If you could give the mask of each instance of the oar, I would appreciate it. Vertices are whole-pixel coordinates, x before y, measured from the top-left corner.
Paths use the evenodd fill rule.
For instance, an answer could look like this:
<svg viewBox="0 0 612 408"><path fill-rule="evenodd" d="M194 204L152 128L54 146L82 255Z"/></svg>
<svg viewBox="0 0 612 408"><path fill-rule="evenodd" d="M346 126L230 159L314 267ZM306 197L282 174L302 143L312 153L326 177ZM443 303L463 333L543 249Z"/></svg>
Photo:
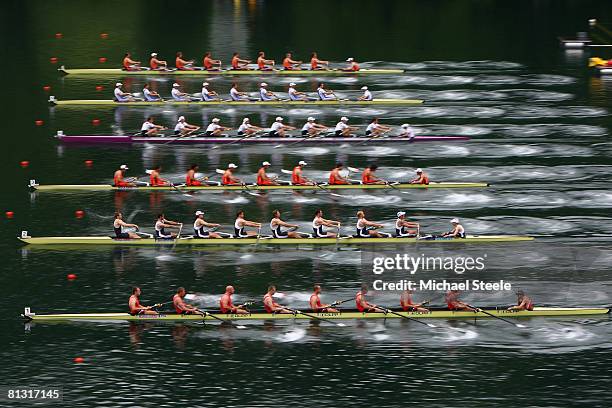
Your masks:
<svg viewBox="0 0 612 408"><path fill-rule="evenodd" d="M433 324L422 321L418 319L412 318L408 316L405 316L390 309L379 305L375 305L376 308L382 309L385 313L389 313L400 317L409 320L414 321L427 326L431 328L435 328L438 326L433 325Z"/></svg>
<svg viewBox="0 0 612 408"><path fill-rule="evenodd" d="M181 232L182 232L183 224L184 223L180 223L179 231L178 232L173 244L172 249L174 249L177 243L180 238Z"/></svg>
<svg viewBox="0 0 612 408"><path fill-rule="evenodd" d="M197 129L195 129L191 131L179 136L172 139L162 144L162 146L172 143L176 141L192 135L196 130Z"/></svg>
<svg viewBox="0 0 612 408"><path fill-rule="evenodd" d="M527 326L517 323L510 321L501 317L497 316L482 309L471 305L469 304L465 304L469 307L475 310L476 311L481 312L491 317L498 319L514 326L518 328L527 328Z"/></svg>
<svg viewBox="0 0 612 408"><path fill-rule="evenodd" d="M248 134L238 139L224 145L216 145L212 147L212 149L216 149L221 147L223 146L227 146L238 143L244 140L252 137L256 137L257 134L262 132L264 130L260 130L251 134Z"/></svg>
<svg viewBox="0 0 612 408"><path fill-rule="evenodd" d="M201 310L202 309L197 309L198 312L202 313L203 317L207 317L207 316L222 322L227 323L233 326L238 329L246 329L247 327L242 325L238 325L233 322L233 321L226 319L220 318L216 316L209 312Z"/></svg>
<svg viewBox="0 0 612 408"><path fill-rule="evenodd" d="M314 186L320 189L333 196L338 197L343 197L342 195L331 192L330 190L325 188L315 181L311 180L312 179L305 178L307 181L313 183L313 187ZM292 171L284 169L280 169L282 173L292 175L293 173Z"/></svg>
<svg viewBox="0 0 612 408"><path fill-rule="evenodd" d="M370 141L381 137L392 130L393 129L389 129L389 130L382 132L373 136L369 138L364 141L357 144L355 145L357 146L370 142Z"/></svg>
<svg viewBox="0 0 612 408"><path fill-rule="evenodd" d="M310 319L317 320L329 323L334 325L338 327L346 327L345 323L341 323L335 322L331 320L318 317L318 316L307 313L301 311L296 309L292 309L284 306L281 307L284 309L292 312L295 314L300 314L310 318Z"/></svg>
<svg viewBox="0 0 612 408"><path fill-rule="evenodd" d="M279 144L274 146L275 149L285 146L286 147L290 147L292 146L317 137L324 131L322 130L306 137L303 137L299 140L288 144L282 145L284 144Z"/></svg>

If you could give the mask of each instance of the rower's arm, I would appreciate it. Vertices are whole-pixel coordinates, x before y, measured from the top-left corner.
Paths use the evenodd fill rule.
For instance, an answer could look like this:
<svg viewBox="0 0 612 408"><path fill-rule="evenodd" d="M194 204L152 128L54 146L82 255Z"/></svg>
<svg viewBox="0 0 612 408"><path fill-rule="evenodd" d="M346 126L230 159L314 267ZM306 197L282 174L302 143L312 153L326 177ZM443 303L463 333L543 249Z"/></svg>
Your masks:
<svg viewBox="0 0 612 408"><path fill-rule="evenodd" d="M211 228L212 227L219 227L222 225L214 223L209 223L204 221L200 224L203 225L203 226Z"/></svg>
<svg viewBox="0 0 612 408"><path fill-rule="evenodd" d="M261 227L261 223L258 223L250 221L244 220L243 223L244 226L255 227Z"/></svg>
<svg viewBox="0 0 612 408"><path fill-rule="evenodd" d="M281 220L278 220L277 223L278 225L290 228L297 227L299 226L292 224L290 224Z"/></svg>

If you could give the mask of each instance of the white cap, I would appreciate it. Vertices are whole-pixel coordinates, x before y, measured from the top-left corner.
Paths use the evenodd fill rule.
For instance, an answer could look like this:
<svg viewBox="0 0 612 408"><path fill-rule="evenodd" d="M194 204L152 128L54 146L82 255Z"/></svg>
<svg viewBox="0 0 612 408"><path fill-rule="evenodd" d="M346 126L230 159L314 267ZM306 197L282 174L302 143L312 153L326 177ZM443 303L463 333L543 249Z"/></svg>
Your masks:
<svg viewBox="0 0 612 408"><path fill-rule="evenodd" d="M181 121L185 121L185 117L184 116L180 116L178 119L179 123Z"/></svg>
<svg viewBox="0 0 612 408"><path fill-rule="evenodd" d="M350 57L345 61L350 62L354 61L354 58Z"/></svg>
<svg viewBox="0 0 612 408"><path fill-rule="evenodd" d="M175 83L171 86L175 87L179 87L181 86L177 83Z"/></svg>
<svg viewBox="0 0 612 408"><path fill-rule="evenodd" d="M207 82L205 82L201 85L203 86L207 86L210 84Z"/></svg>
<svg viewBox="0 0 612 408"><path fill-rule="evenodd" d="M213 118L212 121L213 123L217 123L221 121L220 120L219 118Z"/></svg>
<svg viewBox="0 0 612 408"><path fill-rule="evenodd" d="M398 211L400 212L396 212L398 213L396 214L398 218L401 216L407 215L406 214L406 212L404 211Z"/></svg>
<svg viewBox="0 0 612 408"><path fill-rule="evenodd" d="M307 121L311 122L312 121L313 121L317 120L313 117L309 117L308 116Z"/></svg>
<svg viewBox="0 0 612 408"><path fill-rule="evenodd" d="M284 121L283 120L283 118L279 116L280 117L276 117L275 121L280 122Z"/></svg>
<svg viewBox="0 0 612 408"><path fill-rule="evenodd" d="M367 86L363 86L362 88L361 86L361 90L366 90L369 88Z"/></svg>
<svg viewBox="0 0 612 408"><path fill-rule="evenodd" d="M296 83L292 82L288 84L290 85L288 86L296 86Z"/></svg>
<svg viewBox="0 0 612 408"><path fill-rule="evenodd" d="M302 160L300 161L299 161L298 165L302 166L306 166L307 164L308 163Z"/></svg>
<svg viewBox="0 0 612 408"><path fill-rule="evenodd" d="M122 164L120 167L121 170L127 170L129 169L127 165L126 164Z"/></svg>
<svg viewBox="0 0 612 408"><path fill-rule="evenodd" d="M416 171L416 173L422 173L423 172L421 168L417 168Z"/></svg>
<svg viewBox="0 0 612 408"><path fill-rule="evenodd" d="M343 116L343 117L340 118L341 121L346 122L349 120L348 118Z"/></svg>
<svg viewBox="0 0 612 408"><path fill-rule="evenodd" d="M459 224L459 220L457 218L453 218L450 222L450 223L455 224Z"/></svg>
<svg viewBox="0 0 612 408"><path fill-rule="evenodd" d="M195 212L196 217L197 216L202 215L204 215L204 212L203 212L199 210Z"/></svg>
<svg viewBox="0 0 612 408"><path fill-rule="evenodd" d="M151 52L151 57L154 57L158 55L157 53L153 52L152 54Z"/></svg>
<svg viewBox="0 0 612 408"><path fill-rule="evenodd" d="M232 163L231 162L228 166L228 168L233 169L238 168L238 166L236 164Z"/></svg>
<svg viewBox="0 0 612 408"><path fill-rule="evenodd" d="M262 166L271 166L271 163L267 162L269 161L264 161L262 164Z"/></svg>
<svg viewBox="0 0 612 408"><path fill-rule="evenodd" d="M262 87L264 87L268 85L267 83L263 82L259 85Z"/></svg>
<svg viewBox="0 0 612 408"><path fill-rule="evenodd" d="M119 87L123 85L121 82L117 82L116 85L116 87Z"/></svg>
<svg viewBox="0 0 612 408"><path fill-rule="evenodd" d="M244 118L243 121L243 123L247 123L251 121L250 120L249 118Z"/></svg>
<svg viewBox="0 0 612 408"><path fill-rule="evenodd" d="M410 125L406 123L407 124L402 124L401 126L402 128L407 129L411 126Z"/></svg>

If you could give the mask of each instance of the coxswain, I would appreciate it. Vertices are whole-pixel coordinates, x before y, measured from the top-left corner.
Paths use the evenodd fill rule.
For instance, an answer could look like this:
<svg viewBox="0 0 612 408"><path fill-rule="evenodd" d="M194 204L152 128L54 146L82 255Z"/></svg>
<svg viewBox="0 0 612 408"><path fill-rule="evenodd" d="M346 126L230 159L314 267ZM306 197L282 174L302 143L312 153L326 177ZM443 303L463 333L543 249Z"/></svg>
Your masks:
<svg viewBox="0 0 612 408"><path fill-rule="evenodd" d="M318 59L318 56L316 52L312 52L311 57L310 64L311 70L328 70L329 68L329 61L326 61Z"/></svg>
<svg viewBox="0 0 612 408"><path fill-rule="evenodd" d="M150 102L158 102L162 101L162 99L158 92L150 90L150 84L146 83L143 88L143 96L145 101Z"/></svg>
<svg viewBox="0 0 612 408"><path fill-rule="evenodd" d="M301 67L302 61L297 61L292 59L292 53L286 53L285 57L283 60L283 69L286 70L293 70L300 69Z"/></svg>
<svg viewBox="0 0 612 408"><path fill-rule="evenodd" d="M359 128L350 126L346 123L350 120L346 117L342 117L338 123L336 125L334 130L335 134L335 136L339 137L342 136L346 137L351 136L351 132L355 132Z"/></svg>
<svg viewBox="0 0 612 408"><path fill-rule="evenodd" d="M142 124L141 131L141 135L144 136L156 136L159 132L168 129L165 127L160 125L156 125L154 122L154 118L152 117L148 117L146 121Z"/></svg>
<svg viewBox="0 0 612 408"><path fill-rule="evenodd" d="M168 233L165 230L166 228L171 229L182 229L182 223L172 221L165 219L165 215L162 213L158 215L154 228L154 235L155 239L169 239L177 237L177 233L172 232Z"/></svg>
<svg viewBox="0 0 612 408"><path fill-rule="evenodd" d="M158 313L153 309L161 305L144 306L140 304L139 298L141 294L141 289L138 287L134 287L132 290L132 294L129 299L128 304L129 309L129 313L134 316L143 314L150 315L157 315Z"/></svg>
<svg viewBox="0 0 612 408"><path fill-rule="evenodd" d="M131 59L131 53L127 52L124 56L122 64L123 70L130 71L139 71L144 69L141 65L141 61L136 61Z"/></svg>
<svg viewBox="0 0 612 408"><path fill-rule="evenodd" d="M173 297L172 302L173 300L173 305L177 314L193 314L202 313L194 306L186 303L184 300L186 293L185 287L179 287L176 293Z"/></svg>
<svg viewBox="0 0 612 408"><path fill-rule="evenodd" d="M365 134L368 136L378 137L392 130L392 127L384 125L379 124L379 119L377 118L373 118L370 124L367 126Z"/></svg>
<svg viewBox="0 0 612 408"><path fill-rule="evenodd" d="M338 235L335 233L324 231L324 227L337 228L338 232L340 228L340 221L328 220L323 218L323 211L320 209L316 210L312 224L314 238L334 238Z"/></svg>
<svg viewBox="0 0 612 408"><path fill-rule="evenodd" d="M214 91L209 90L208 88L210 84L207 82L203 82L202 87L201 93L202 97L202 101L208 102L209 101L219 100L220 98L218 94Z"/></svg>
<svg viewBox="0 0 612 408"><path fill-rule="evenodd" d="M216 60L211 57L211 52L206 52L203 59L203 65L205 70L210 71L217 71L221 70L221 67L222 63L220 60Z"/></svg>
<svg viewBox="0 0 612 408"><path fill-rule="evenodd" d="M375 173L378 167L376 164L372 164L368 166L367 166L362 173L362 184L389 184L386 181L379 178L375 175Z"/></svg>
<svg viewBox="0 0 612 408"><path fill-rule="evenodd" d="M339 311L331 306L333 305L328 304L322 304L320 297L321 291L321 286L317 284L313 286L313 293L310 297L309 302L310 307L313 312L322 313L339 313Z"/></svg>
<svg viewBox="0 0 612 408"><path fill-rule="evenodd" d="M172 184L169 181L162 178L161 178L160 174L162 167L158 165L151 169L149 173L150 177L150 181L149 185L152 187L164 186L168 186Z"/></svg>
<svg viewBox="0 0 612 408"><path fill-rule="evenodd" d="M362 238L386 238L390 237L390 234L380 232L375 229L384 228L384 225L370 221L366 219L364 211L357 211L357 220L356 227L357 237Z"/></svg>
<svg viewBox="0 0 612 408"><path fill-rule="evenodd" d="M217 118L213 118L210 124L207 126L205 134L207 137L216 136L223 136L222 132L225 131L231 130L232 129L228 127L224 127L219 124L221 119Z"/></svg>
<svg viewBox="0 0 612 408"><path fill-rule="evenodd" d="M189 102L193 100L192 96L187 93L181 91L180 88L181 85L177 83L173 83L172 88L171 94L172 98L176 101L183 102Z"/></svg>
<svg viewBox="0 0 612 408"><path fill-rule="evenodd" d="M271 165L271 163L267 161L264 161L261 166L257 173L256 180L256 184L260 186L264 186L279 185L279 184L274 177L274 179L269 177L266 172L267 170Z"/></svg>
<svg viewBox="0 0 612 408"><path fill-rule="evenodd" d="M250 70L250 68L248 68L248 64L252 63L251 62L250 60L245 60L240 58L240 56L238 52L234 52L232 58L231 62L231 66L233 70Z"/></svg>
<svg viewBox="0 0 612 408"><path fill-rule="evenodd" d="M375 305L370 303L366 301L366 296L368 292L368 288L365 284L361 286L361 290L357 293L355 297L356 307L358 311L363 313L368 312L372 312L385 313L385 310L379 308Z"/></svg>
<svg viewBox="0 0 612 408"><path fill-rule="evenodd" d="M233 163L229 163L228 167L227 168L222 176L222 185L226 186L237 185L244 185L244 183L238 178L233 174L233 171L239 167L237 165Z"/></svg>
<svg viewBox="0 0 612 408"><path fill-rule="evenodd" d="M273 60L268 60L265 58L265 54L262 50L258 53L257 62L258 70L263 71L269 71L274 69L275 61Z"/></svg>
<svg viewBox="0 0 612 408"><path fill-rule="evenodd" d="M361 87L361 90L364 91L363 95L358 98L358 100L363 101L371 101L373 100L373 96L371 92L368 88L367 86L365 86Z"/></svg>
<svg viewBox="0 0 612 408"><path fill-rule="evenodd" d="M238 91L238 84L236 83L232 83L232 86L230 90L230 98L234 101L250 101L250 97L247 93Z"/></svg>
<svg viewBox="0 0 612 408"><path fill-rule="evenodd" d="M199 210L195 212L196 218L193 225L194 233L195 238L223 238L218 233L206 230L208 228L217 228L222 225L214 223L209 223L204 220L204 212Z"/></svg>
<svg viewBox="0 0 612 408"><path fill-rule="evenodd" d="M241 210L237 212L234 228L234 238L241 238L252 237L260 235L260 232L262 224L260 223L249 221L244 218L245 214L244 211ZM246 231L244 227L249 227L258 228L258 231Z"/></svg>
<svg viewBox="0 0 612 408"><path fill-rule="evenodd" d="M128 181L125 180L125 174L128 169L129 169L127 165L125 164L121 164L123 165L120 165L119 169L115 171L113 179L113 185L116 187L135 187L136 185L135 183Z"/></svg>
<svg viewBox="0 0 612 408"><path fill-rule="evenodd" d="M523 290L519 290L516 294L517 294L517 305L509 307L508 310L513 310L520 311L524 310L531 311L533 310L534 306L532 299L527 296L526 295Z"/></svg>
<svg viewBox="0 0 612 408"><path fill-rule="evenodd" d="M295 231L299 226L294 224L290 224L285 222L281 219L281 214L279 210L274 210L272 214L272 218L270 224L270 230L271 228L273 238L281 238L279 239L288 238L301 238L301 234ZM291 231L283 230L282 227L293 229Z"/></svg>
<svg viewBox="0 0 612 408"><path fill-rule="evenodd" d="M315 136L328 129L325 125L319 124L316 123L316 118L312 117L308 117L306 122L303 126L301 132L302 136Z"/></svg>
<svg viewBox="0 0 612 408"><path fill-rule="evenodd" d="M199 177L199 178L196 176L199 169L199 166L196 164L192 164L194 165L191 165L186 174L186 180L185 185L189 187L192 186L203 186L202 181L205 181L209 179L208 177Z"/></svg>
<svg viewBox="0 0 612 408"><path fill-rule="evenodd" d="M395 224L395 237L399 238L406 237L413 237L418 235L420 227L419 223L408 221L406 219L406 212L400 211L396 213L397 217ZM416 228L416 230L409 230L406 228Z"/></svg>
<svg viewBox="0 0 612 408"><path fill-rule="evenodd" d="M167 61L157 59L158 54L154 52L155 53L151 53L150 64L151 71L152 70L167 70Z"/></svg>
<svg viewBox="0 0 612 408"><path fill-rule="evenodd" d="M344 168L343 163L337 163L333 169L331 170L329 178L329 184L332 185L337 185L352 184L350 180L347 178L342 176L340 172Z"/></svg>
<svg viewBox="0 0 612 408"><path fill-rule="evenodd" d="M177 70L184 71L199 70L202 68L195 67L193 66L194 62L194 60L185 60L184 61L182 51L181 53L180 51L176 53L175 66Z"/></svg>
<svg viewBox="0 0 612 408"><path fill-rule="evenodd" d="M249 136L263 131L265 129L251 124L249 118L244 118L242 123L239 127L237 133L240 136Z"/></svg>
<svg viewBox="0 0 612 408"><path fill-rule="evenodd" d="M462 226L457 218L453 218L450 222L453 227L454 228L450 231L441 235L443 237L462 238L466 238L466 235L464 227Z"/></svg>
<svg viewBox="0 0 612 408"><path fill-rule="evenodd" d="M138 100L138 99L134 97L132 93L123 92L122 88L123 84L119 82L117 82L114 91L115 102L133 102Z"/></svg>
<svg viewBox="0 0 612 408"><path fill-rule="evenodd" d="M416 168L416 173L417 177L409 182L411 183L409 184L419 184L428 185L429 183L429 178L427 174L420 168Z"/></svg>
<svg viewBox="0 0 612 408"><path fill-rule="evenodd" d="M275 122L271 125L269 135L271 137L282 137L286 136L286 132L289 131L294 130L297 128L290 126L282 124L284 119L281 117L276 117Z"/></svg>
<svg viewBox="0 0 612 408"><path fill-rule="evenodd" d="M120 239L142 239L139 235L133 232L128 232L124 231L124 228L129 228L137 230L139 229L138 225L124 222L123 219L123 214L118 211L115 214L115 219L113 225L114 230L115 234L115 238Z"/></svg>
<svg viewBox="0 0 612 408"><path fill-rule="evenodd" d="M186 122L186 120L184 116L180 116L174 129L174 134L177 135L185 136L191 134L200 129L200 127L195 125L192 125Z"/></svg>
<svg viewBox="0 0 612 408"><path fill-rule="evenodd" d="M359 64L351 57L348 57L346 61L348 64L348 66L342 69L342 71L351 72L351 71L355 71L355 72L360 70Z"/></svg>
<svg viewBox="0 0 612 408"><path fill-rule="evenodd" d="M407 312L412 312L429 313L429 310L423 307L423 303L414 303L412 297L413 290L404 290L400 296L400 305L403 310Z"/></svg>
<svg viewBox="0 0 612 408"><path fill-rule="evenodd" d="M307 101L316 100L316 98L311 98L305 93L299 91L298 92L296 88L297 84L293 82L290 82L287 90L289 98L292 101Z"/></svg>
<svg viewBox="0 0 612 408"><path fill-rule="evenodd" d="M268 84L264 82L263 81L260 85L259 94L261 102L262 101L274 101L279 99L277 95L267 89Z"/></svg>
<svg viewBox="0 0 612 408"><path fill-rule="evenodd" d="M445 297L448 309L452 311L459 311L463 310L474 311L478 310L473 308L469 305L459 300L460 290L450 290L446 292Z"/></svg>
<svg viewBox="0 0 612 408"><path fill-rule="evenodd" d="M276 292L276 287L272 285L268 287L268 291L263 298L263 306L267 313L293 313L293 312L285 308L279 304L275 302L273 296Z"/></svg>
<svg viewBox="0 0 612 408"><path fill-rule="evenodd" d="M332 90L329 90L325 88L325 84L321 82L321 83L318 84L317 90L317 94L319 98L321 101L334 100L338 100L338 98Z"/></svg>
<svg viewBox="0 0 612 408"><path fill-rule="evenodd" d="M307 162L302 160L298 162L298 165L293 168L291 180L292 185L315 185L316 183L304 177L303 177L302 173L305 166L307 166Z"/></svg>
<svg viewBox="0 0 612 408"><path fill-rule="evenodd" d="M400 128L401 130L400 135L399 133L398 137L407 137L410 141L414 139L415 135L414 131L409 124L402 124Z"/></svg>
<svg viewBox="0 0 612 408"><path fill-rule="evenodd" d="M232 296L235 292L234 286L228 285L225 290L225 292L220 299L220 312L227 314L248 314L249 312L245 310L243 306L239 305L237 306L233 304L232 300Z"/></svg>

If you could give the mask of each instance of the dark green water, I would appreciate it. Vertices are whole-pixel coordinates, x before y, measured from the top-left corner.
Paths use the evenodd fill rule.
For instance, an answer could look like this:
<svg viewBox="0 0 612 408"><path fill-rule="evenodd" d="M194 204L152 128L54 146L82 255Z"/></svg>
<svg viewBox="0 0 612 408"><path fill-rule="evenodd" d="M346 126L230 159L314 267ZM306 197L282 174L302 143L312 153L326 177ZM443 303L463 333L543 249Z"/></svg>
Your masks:
<svg viewBox="0 0 612 408"><path fill-rule="evenodd" d="M0 296L4 301L1 336L2 385L62 385L65 406L350 406L562 406L607 406L612 326L607 317L528 320L526 332L500 321L448 321L438 331L410 322L351 322L344 328L300 322L248 324L248 331L215 325L37 324L26 330L18 316L27 305L37 312L124 311L132 285L143 287L143 303L166 301L180 284L198 295L197 304L212 308L227 283L237 286L237 301L261 297L269 283L277 283L290 306L304 308L313 282L323 284L326 300L350 298L364 278L358 249L233 248L213 251L197 249L23 248L15 238L25 228L33 235L108 235L116 207L149 232L159 210L188 224L198 208L229 228L236 210L246 209L248 218L268 223L270 211L280 207L287 219L308 228L313 211L321 206L329 217L341 219L349 233L357 210L366 208L369 218L391 226L396 210L406 209L431 232L447 230L448 219L458 216L471 234L523 234L538 237L535 243L471 248L473 254L488 253L491 266L476 278L491 280L504 279L530 292L539 304L554 306L609 306L612 227L610 81L591 77L585 66L592 53L560 51L556 37L586 30L589 17L612 23L610 1L287 1L131 2L7 1L2 3L2 77L5 102L0 110L5 155L0 162L5 185L0 204L2 211ZM56 67L115 67L127 49L143 60L153 50L169 61L178 49L198 60L206 49L226 61L235 49L251 59L261 48L277 60L289 49L305 60L313 49L323 58L339 62L352 55L366 66L405 68L408 75L325 79L339 93L354 96L365 83L381 97L425 99L424 106L397 108L163 108L48 108L49 93L61 99L108 99L117 79L138 92L147 78L59 77ZM105 183L119 164L128 163L134 176L161 162L166 177L178 180L193 161L206 173L233 161L240 164L239 174L251 180L261 161L272 161L276 173L302 159L309 161L308 175L321 180L336 160L358 167L374 161L381 165L381 175L391 179L411 177L415 167L426 168L434 180L491 182L487 190L348 193L339 198L324 194L282 192L258 196L239 193L50 193L30 194L25 185L33 178L44 184ZM297 127L311 114L326 124L345 114L358 125L377 115L393 126L409 122L423 134L469 135L471 142L400 145L324 146L229 146L219 149L202 146L63 147L52 137L58 129L68 134L108 134L134 131L151 114L169 126L182 114L195 123L206 123L214 116L235 128L247 114L254 123L268 125L278 114ZM504 305L513 301L512 292L472 292L465 299L480 305ZM295 80L304 91L316 86L317 78L266 78L275 92ZM169 94L173 78L155 78L150 81L162 94ZM374 293L376 303L395 305L396 294ZM199 91L201 79L184 77L180 81L191 92ZM253 91L262 78L239 78L242 88ZM212 79L214 88L227 93L230 79ZM73 213L80 209L87 215L78 221ZM78 274L76 281L66 281L68 272ZM77 355L86 359L84 364L72 363ZM14 219L3 218L7 210L14 211ZM447 252L468 250L458 245Z"/></svg>

